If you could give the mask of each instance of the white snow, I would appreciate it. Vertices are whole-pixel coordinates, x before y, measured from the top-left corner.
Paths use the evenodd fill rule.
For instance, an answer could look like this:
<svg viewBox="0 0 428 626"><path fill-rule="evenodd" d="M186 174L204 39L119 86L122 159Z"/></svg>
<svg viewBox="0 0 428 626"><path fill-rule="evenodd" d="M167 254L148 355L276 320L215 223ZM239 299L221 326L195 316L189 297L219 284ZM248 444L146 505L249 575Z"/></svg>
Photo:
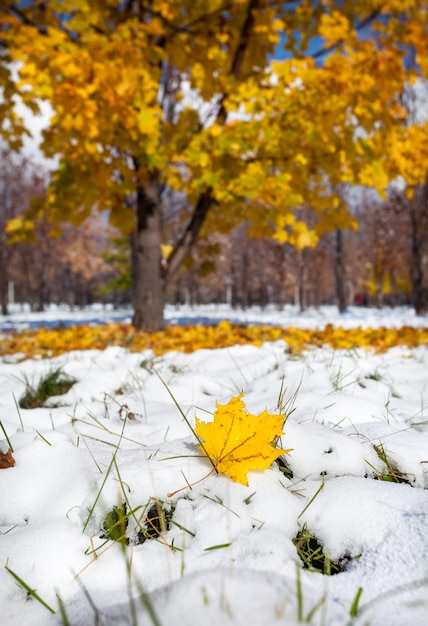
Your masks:
<svg viewBox="0 0 428 626"><path fill-rule="evenodd" d="M165 310L165 318L169 324L217 323L224 319L240 324L269 324L312 329L323 329L328 323L346 328L376 328L380 326L399 328L403 326L428 327L428 315L422 316L415 315L414 308L406 306L380 309L351 306L343 313L339 313L337 307L327 305L316 308L312 307L301 313L298 306L287 304L281 312L272 304L262 310L256 306L246 309L231 309L227 304L214 304L216 305L186 306L167 306ZM77 309L73 311L66 305L50 305L44 312L31 312L29 305L10 305L10 316L0 316L0 331L13 329L20 330L42 326L49 327L63 325L94 323L105 323L111 321L119 321L130 322L132 317L131 308L114 309L109 305L95 304L84 309Z"/></svg>
<svg viewBox="0 0 428 626"><path fill-rule="evenodd" d="M341 352L327 347L308 350L299 359L287 353L284 341L262 345L169 354L154 358L150 352L132 353L123 348L71 352L57 358L16 362L10 358L0 359L0 420L12 444L16 466L0 471L0 622L12 626L51 626L64 623L74 626L111 625L245 626L292 625L303 621L318 625L425 626L428 622L428 346L396 347L381 355L362 349ZM265 472L250 472L248 487L211 472L210 462L199 455L194 437L170 394L193 424L195 415L208 422L218 400L222 404L242 391L249 412L276 411L281 404L289 413L281 446L293 449L285 458L293 475L290 479L275 464ZM228 318L245 323L267 323L319 328L328 323L345 326L427 326L427 318L416 317L410 309L378 310L352 308L342 317L333 306L299 315L297 309L235 312L220 306L166 311L170 323ZM158 500L175 507L170 528L161 539L125 547L102 538L105 514L126 500L137 518ZM18 410L15 403L25 390L25 379L35 382L58 365L79 381L66 394L50 400L51 407ZM303 569L292 540L305 524L333 561L351 557L344 572L331 576ZM42 315L16 311L8 319L0 318L0 329L46 323L129 317L131 312L98 310L75 313L57 309ZM387 469L374 448L382 449L395 469L407 476L408 484L374 479ZM55 611L55 615L27 593L4 566L15 573ZM355 618L349 612L360 587L362 592ZM135 537L135 519L130 515L128 534ZM0 430L0 451L7 452L7 441ZM62 617L57 598L61 598L68 620Z"/></svg>

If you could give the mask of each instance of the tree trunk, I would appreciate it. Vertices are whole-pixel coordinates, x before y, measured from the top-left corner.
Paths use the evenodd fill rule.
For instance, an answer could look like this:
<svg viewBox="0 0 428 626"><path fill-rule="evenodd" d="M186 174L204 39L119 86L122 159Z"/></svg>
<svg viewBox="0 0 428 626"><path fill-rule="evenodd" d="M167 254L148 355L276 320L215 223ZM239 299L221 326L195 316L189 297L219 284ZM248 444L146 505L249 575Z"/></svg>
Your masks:
<svg viewBox="0 0 428 626"><path fill-rule="evenodd" d="M300 312L304 312L307 308L307 277L306 254L305 249L298 251L298 303Z"/></svg>
<svg viewBox="0 0 428 626"><path fill-rule="evenodd" d="M2 213L0 216L0 297L1 315L8 315L8 271L7 273L8 262L6 248L6 240L5 231L6 221L3 217L4 206L6 205L6 201L3 196L1 199L2 208L1 209Z"/></svg>
<svg viewBox="0 0 428 626"><path fill-rule="evenodd" d="M428 177L426 182L417 189L414 197L411 202L410 211L411 237L411 251L412 265L411 269L412 285L412 298L415 311L417 315L425 315L428 311L428 288L426 283L427 279L427 254L426 250L428 243Z"/></svg>
<svg viewBox="0 0 428 626"><path fill-rule="evenodd" d="M133 324L136 328L148 331L156 331L164 328L164 313L165 295L164 280L161 263L161 250L160 246L162 241L161 232L160 205L159 188L155 179L137 188L137 224L133 244L133 305L134 311Z"/></svg>
<svg viewBox="0 0 428 626"><path fill-rule="evenodd" d="M8 311L7 292L7 285L5 289L5 286L1 280L0 289L0 298L1 310L1 314L5 316L8 315Z"/></svg>
<svg viewBox="0 0 428 626"><path fill-rule="evenodd" d="M0 295L1 315L8 315L8 283L6 269L6 262L5 255L0 250Z"/></svg>
<svg viewBox="0 0 428 626"><path fill-rule="evenodd" d="M213 203L212 189L208 188L202 192L196 203L190 220L183 234L174 247L165 267L161 266L160 246L161 242L161 228L159 186L154 172L152 181L139 187L137 191L137 225L133 245L133 302L134 310L133 325L144 330L158 330L164 327L163 311L165 300L165 284L177 271L193 246L205 221L207 215ZM255 11L258 7L260 0L249 0L244 20L231 65L230 75L236 78L240 73L255 22ZM216 119L221 124L225 123L227 115L225 104L228 94L224 93L220 99ZM138 176L139 165L137 159L134 159L134 166ZM164 42L153 40L154 44L162 47ZM173 111L169 111L170 117Z"/></svg>
<svg viewBox="0 0 428 626"><path fill-rule="evenodd" d="M346 285L346 267L343 242L343 233L340 229L336 229L335 236L335 263L334 267L336 291L336 296L338 308L341 313L347 309Z"/></svg>

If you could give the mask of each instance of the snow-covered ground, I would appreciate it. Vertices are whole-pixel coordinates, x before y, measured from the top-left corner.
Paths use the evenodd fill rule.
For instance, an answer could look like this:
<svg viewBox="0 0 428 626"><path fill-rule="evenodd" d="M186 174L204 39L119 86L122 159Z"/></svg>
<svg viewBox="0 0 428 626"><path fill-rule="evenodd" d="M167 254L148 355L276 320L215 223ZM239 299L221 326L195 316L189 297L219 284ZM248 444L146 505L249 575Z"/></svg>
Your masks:
<svg viewBox="0 0 428 626"><path fill-rule="evenodd" d="M375 327L383 326L399 328L404 325L419 327L428 327L428 316L416 316L413 308L407 307L385 308L381 309L352 306L341 314L336 306L328 305L309 309L302 313L297 306L287 305L280 311L274 306L269 306L262 310L256 307L245 309L232 309L224 304L200 306L167 306L165 310L165 319L170 324L191 324L195 323L214 324L223 319L227 319L234 323L251 324L268 324L316 329L322 329L329 323L346 328L361 327ZM0 316L0 331L20 330L42 326L47 327L69 326L73 324L91 324L106 323L111 321L130 322L132 317L132 309L124 308L115 310L109 305L96 304L81 310L70 311L69 307L52 305L45 311L39 313L31 312L28 306L12 305L9 316Z"/></svg>
<svg viewBox="0 0 428 626"><path fill-rule="evenodd" d="M0 622L12 626L94 625L231 626L289 625L301 622L319 625L424 626L428 623L428 346L396 347L381 355L359 349L337 352L328 347L309 350L300 357L292 356L283 341L263 345L170 354L154 358L150 352L132 353L123 348L70 352L60 357L16 363L8 357L0 360L0 451L6 452L10 440L16 465L0 471ZM288 412L281 447L293 449L285 458L289 469L284 473L276 462L267 471L249 472L249 487L210 471L210 462L196 450L196 441L175 401L193 426L195 416L209 422L217 402L224 404L242 391L250 414ZM341 316L333 306L299 315L296 309L236 312L220 306L166 311L169 323L214 321L225 317L245 323L267 323L319 328L328 323L345 326L428 326L427 318L418 318L408 309L378 311L353 308ZM25 391L25 380L34 383L58 366L78 381L65 395L50 399L50 408L18 409L16 403ZM316 537L331 560L345 563L345 570L331 577L303 568L292 539L305 527ZM0 320L2 329L48 323L126 318L131 313L96 310L73 314L56 310L46 314L15 313ZM138 542L138 526L156 501L172 513L168 530L159 537ZM126 502L129 545L106 540L104 527L110 514L121 510ZM399 483L375 479L392 472L408 481ZM351 609L360 590L358 608Z"/></svg>

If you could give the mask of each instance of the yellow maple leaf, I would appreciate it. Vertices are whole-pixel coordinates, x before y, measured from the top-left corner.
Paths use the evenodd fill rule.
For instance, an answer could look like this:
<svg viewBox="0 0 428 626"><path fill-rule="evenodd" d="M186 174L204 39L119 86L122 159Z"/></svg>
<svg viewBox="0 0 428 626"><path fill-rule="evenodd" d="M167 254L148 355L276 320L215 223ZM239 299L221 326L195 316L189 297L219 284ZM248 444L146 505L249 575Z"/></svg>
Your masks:
<svg viewBox="0 0 428 626"><path fill-rule="evenodd" d="M213 421L208 423L200 421L196 416L195 432L202 443L198 447L212 462L218 472L226 475L235 481L248 486L247 472L251 471L268 469L273 461L290 450L275 448L272 444L274 440L284 434L282 428L285 418L284 414L269 414L266 409L258 416L252 415L248 412L242 399L243 393L231 398L227 404L221 405L217 403Z"/></svg>

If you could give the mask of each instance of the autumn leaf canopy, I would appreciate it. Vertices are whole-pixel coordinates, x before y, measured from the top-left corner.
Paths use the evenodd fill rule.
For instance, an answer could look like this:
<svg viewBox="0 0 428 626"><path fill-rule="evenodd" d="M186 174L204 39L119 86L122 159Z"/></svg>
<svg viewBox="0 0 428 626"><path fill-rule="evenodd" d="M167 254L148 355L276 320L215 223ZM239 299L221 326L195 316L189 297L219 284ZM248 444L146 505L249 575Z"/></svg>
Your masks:
<svg viewBox="0 0 428 626"><path fill-rule="evenodd" d="M315 245L320 234L333 228L355 226L355 219L346 211L339 188L344 183L366 184L383 193L391 178L403 173L409 178L410 190L425 174L428 145L427 124L408 125L400 97L406 84L428 73L427 5L415 0L395 0L271 2L267 0L157 0L146 2L107 0L56 0L19 3L7 0L0 7L1 85L3 91L1 136L12 146L19 147L24 127L12 104L17 94L36 113L40 99L50 103L53 114L41 145L46 155L60 159L45 208L51 221L81 222L94 206L109 211L111 222L127 232L136 226L130 199L140 185L153 179L185 196L189 207L206 191L213 203L204 229L226 232L247 219L254 234L273 237L301 248ZM312 218L307 220L303 211L309 206Z"/></svg>

